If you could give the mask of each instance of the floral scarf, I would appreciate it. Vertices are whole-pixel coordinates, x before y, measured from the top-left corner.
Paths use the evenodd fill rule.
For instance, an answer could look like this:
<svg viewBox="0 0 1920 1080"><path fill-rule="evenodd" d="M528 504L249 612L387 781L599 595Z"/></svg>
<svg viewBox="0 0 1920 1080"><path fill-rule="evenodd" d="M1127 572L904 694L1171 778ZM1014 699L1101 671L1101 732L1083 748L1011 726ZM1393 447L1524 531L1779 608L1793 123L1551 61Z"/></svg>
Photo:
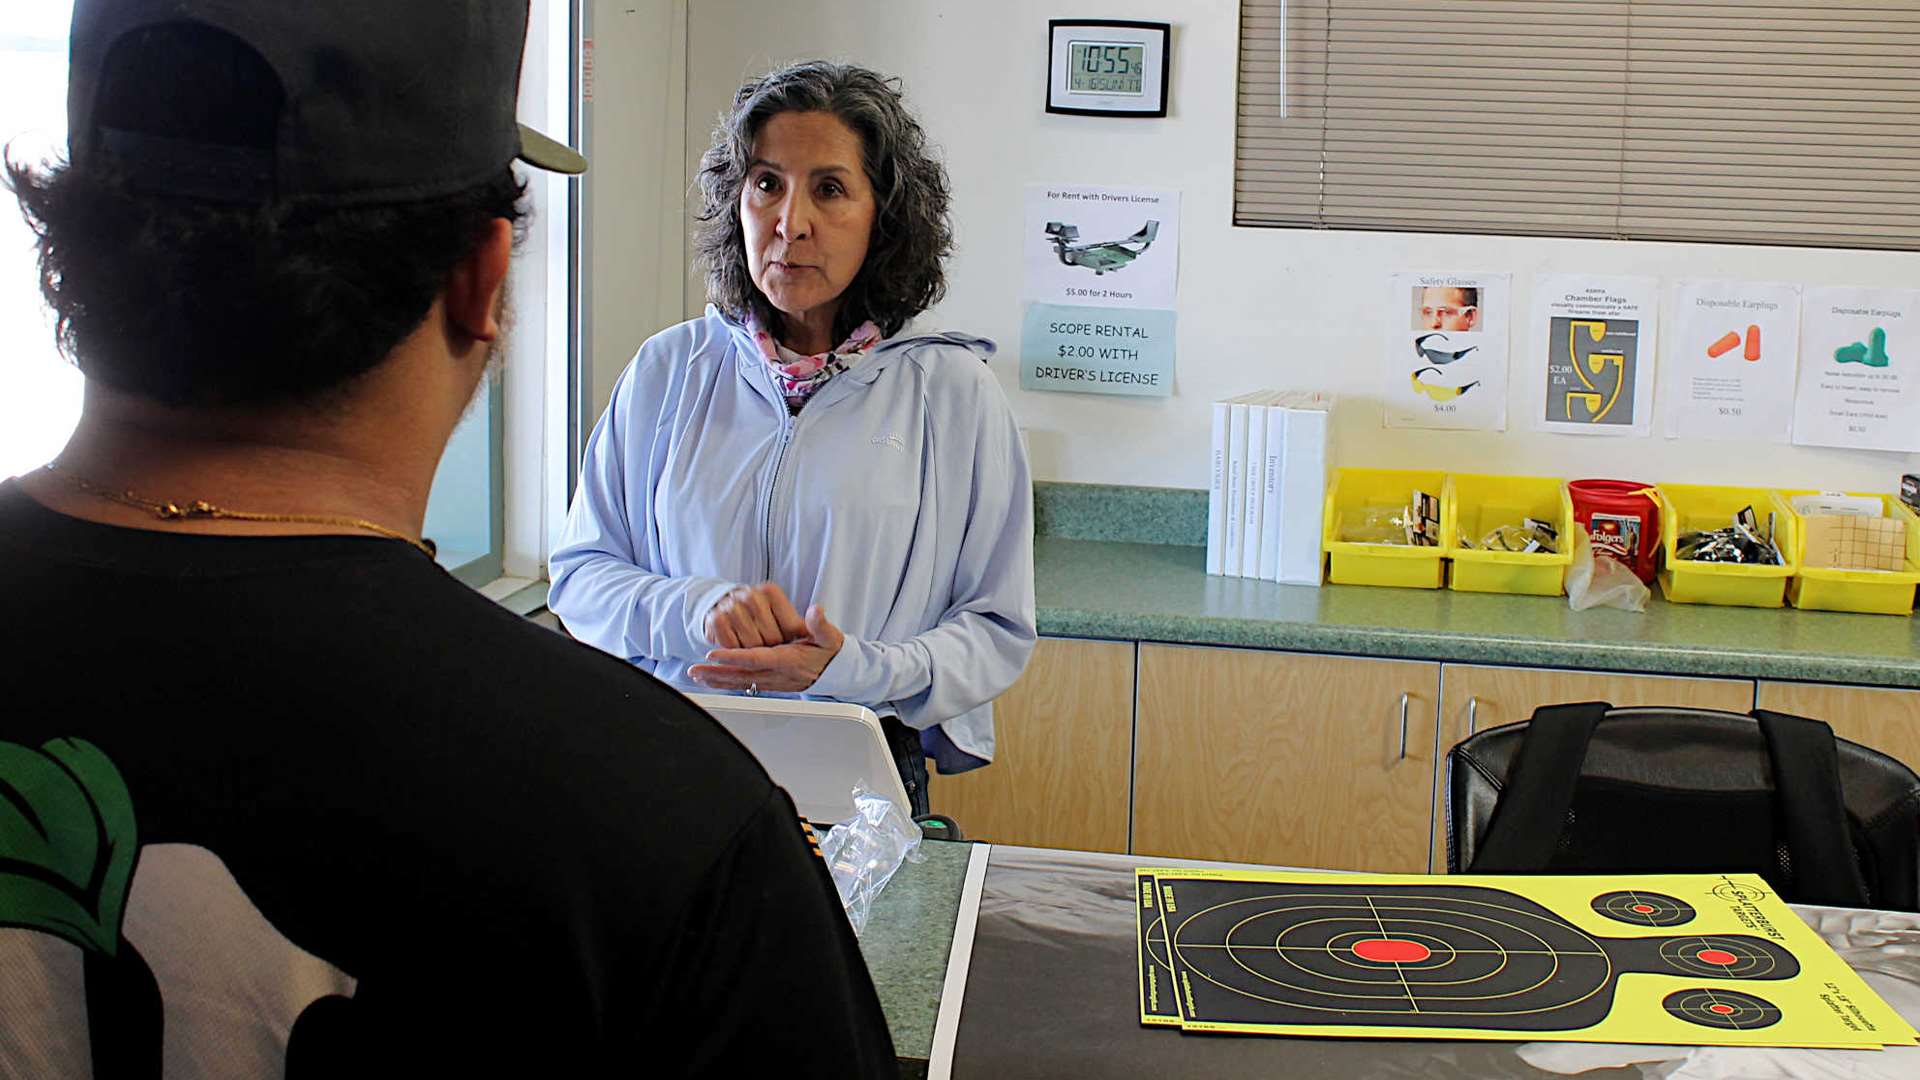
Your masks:
<svg viewBox="0 0 1920 1080"><path fill-rule="evenodd" d="M877 327L870 321L861 323L841 345L829 352L810 356L799 356L779 346L771 334L751 319L748 327L792 413L797 414L806 401L835 375L847 369L882 340Z"/></svg>

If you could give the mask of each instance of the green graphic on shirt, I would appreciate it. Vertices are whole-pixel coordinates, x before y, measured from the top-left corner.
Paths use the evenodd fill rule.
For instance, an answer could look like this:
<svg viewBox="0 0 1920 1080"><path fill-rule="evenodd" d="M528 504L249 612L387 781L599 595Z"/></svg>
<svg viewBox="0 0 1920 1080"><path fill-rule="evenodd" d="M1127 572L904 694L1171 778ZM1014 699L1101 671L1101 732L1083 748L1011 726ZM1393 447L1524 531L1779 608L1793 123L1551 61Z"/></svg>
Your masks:
<svg viewBox="0 0 1920 1080"><path fill-rule="evenodd" d="M87 951L115 957L121 941L121 924L137 851L137 832L130 794L118 770L102 751L84 740L54 739L37 749L0 741L0 924L53 934Z"/></svg>

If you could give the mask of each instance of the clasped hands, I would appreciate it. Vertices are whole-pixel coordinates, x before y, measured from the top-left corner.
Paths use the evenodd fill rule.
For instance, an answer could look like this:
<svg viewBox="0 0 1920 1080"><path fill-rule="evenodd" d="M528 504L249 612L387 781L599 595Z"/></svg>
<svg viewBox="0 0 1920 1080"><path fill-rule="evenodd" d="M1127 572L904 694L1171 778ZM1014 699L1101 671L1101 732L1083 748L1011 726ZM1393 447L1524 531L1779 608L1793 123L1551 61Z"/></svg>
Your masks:
<svg viewBox="0 0 1920 1080"><path fill-rule="evenodd" d="M706 637L715 647L706 654L706 663L690 666L688 676L702 685L722 691L802 692L812 686L845 642L843 633L827 620L819 604L810 607L803 618L777 583L768 582L753 586L739 586L730 591L709 610L705 625Z"/></svg>

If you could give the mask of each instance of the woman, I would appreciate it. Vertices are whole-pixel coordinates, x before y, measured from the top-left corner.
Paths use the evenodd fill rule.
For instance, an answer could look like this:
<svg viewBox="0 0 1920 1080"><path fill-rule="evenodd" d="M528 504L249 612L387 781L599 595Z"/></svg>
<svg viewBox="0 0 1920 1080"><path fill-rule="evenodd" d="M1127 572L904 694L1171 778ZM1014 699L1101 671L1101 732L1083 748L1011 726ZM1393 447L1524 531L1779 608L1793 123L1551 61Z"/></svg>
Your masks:
<svg viewBox="0 0 1920 1080"><path fill-rule="evenodd" d="M950 773L988 763L995 751L990 702L1018 678L1034 645L1030 475L1015 420L985 361L994 345L965 335L899 336L906 323L944 295L943 262L951 247L946 176L892 84L863 68L809 61L746 84L716 131L698 177L704 202L695 241L710 293L707 313L649 339L624 373L587 447L579 486L559 549L552 554L550 606L574 635L680 686L734 692L791 694L867 704L882 716L916 814L926 813L926 756Z"/></svg>

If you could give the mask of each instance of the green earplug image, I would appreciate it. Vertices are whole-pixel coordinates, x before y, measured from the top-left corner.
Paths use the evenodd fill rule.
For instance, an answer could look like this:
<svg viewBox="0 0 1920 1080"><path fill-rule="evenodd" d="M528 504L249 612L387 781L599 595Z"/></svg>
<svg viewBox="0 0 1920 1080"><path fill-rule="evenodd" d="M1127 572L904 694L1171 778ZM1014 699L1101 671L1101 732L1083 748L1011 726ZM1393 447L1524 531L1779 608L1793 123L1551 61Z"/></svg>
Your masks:
<svg viewBox="0 0 1920 1080"><path fill-rule="evenodd" d="M1875 327L1869 336L1868 343L1856 342L1835 350L1834 357L1836 362L1841 364L1856 363L1869 367L1882 368L1889 366L1890 358L1886 350L1886 331L1881 327Z"/></svg>

